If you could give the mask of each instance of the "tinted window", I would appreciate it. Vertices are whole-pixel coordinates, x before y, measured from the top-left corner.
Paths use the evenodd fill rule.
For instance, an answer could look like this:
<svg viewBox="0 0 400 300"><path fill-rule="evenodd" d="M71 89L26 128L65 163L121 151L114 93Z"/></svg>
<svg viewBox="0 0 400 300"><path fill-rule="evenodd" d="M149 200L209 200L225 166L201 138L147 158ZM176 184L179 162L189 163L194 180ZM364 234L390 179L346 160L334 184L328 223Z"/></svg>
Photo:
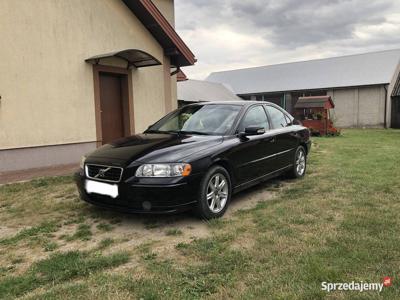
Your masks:
<svg viewBox="0 0 400 300"><path fill-rule="evenodd" d="M148 129L148 131L169 132L182 132L186 131L195 133L222 135L232 128L235 119L242 107L238 105L221 105L194 105L185 107L177 111L168 117L163 119Z"/></svg>
<svg viewBox="0 0 400 300"><path fill-rule="evenodd" d="M269 129L269 125L267 117L264 108L261 106L258 106L251 108L246 114L243 120L239 129L240 132L244 132L245 128L250 127L261 127L267 130Z"/></svg>
<svg viewBox="0 0 400 300"><path fill-rule="evenodd" d="M285 118L288 125L292 123L291 119L289 118L290 117L285 114Z"/></svg>
<svg viewBox="0 0 400 300"><path fill-rule="evenodd" d="M271 106L267 106L267 110L271 119L271 124L273 127L274 128L279 128L286 127L287 125L287 123L286 118L284 113L278 109Z"/></svg>

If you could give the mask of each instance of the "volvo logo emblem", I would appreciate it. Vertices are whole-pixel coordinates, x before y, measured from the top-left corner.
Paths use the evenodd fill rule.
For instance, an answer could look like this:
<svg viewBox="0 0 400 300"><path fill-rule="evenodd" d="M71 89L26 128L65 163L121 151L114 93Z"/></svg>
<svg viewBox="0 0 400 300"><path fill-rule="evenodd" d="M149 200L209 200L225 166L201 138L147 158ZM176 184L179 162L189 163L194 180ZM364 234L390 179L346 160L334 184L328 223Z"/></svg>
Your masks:
<svg viewBox="0 0 400 300"><path fill-rule="evenodd" d="M97 176L96 174L95 178L100 178L98 177L103 178L105 177L105 173L111 169L112 168L104 168L106 169L101 169L99 170Z"/></svg>

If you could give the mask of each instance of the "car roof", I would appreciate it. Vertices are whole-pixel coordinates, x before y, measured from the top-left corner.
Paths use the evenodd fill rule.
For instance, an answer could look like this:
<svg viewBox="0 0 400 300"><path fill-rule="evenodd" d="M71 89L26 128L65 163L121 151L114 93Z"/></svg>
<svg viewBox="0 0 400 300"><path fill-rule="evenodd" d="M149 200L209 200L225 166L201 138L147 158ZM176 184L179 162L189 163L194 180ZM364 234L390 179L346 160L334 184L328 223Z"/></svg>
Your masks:
<svg viewBox="0 0 400 300"><path fill-rule="evenodd" d="M278 105L274 103L266 101L243 100L242 100L238 100L240 101L220 101L200 102L191 104L183 106L181 109L184 107L192 106L205 105L233 105L245 107L243 108L246 109L251 106L257 104L267 104L276 108L284 112L288 117L293 118L293 116L288 112Z"/></svg>
<svg viewBox="0 0 400 300"><path fill-rule="evenodd" d="M195 105L216 105L214 104L223 105L232 105L249 106L255 104L271 104L275 106L275 104L270 102L264 101L257 101L243 100L239 100L237 101L218 101L204 102L200 102L192 104L189 104L190 106Z"/></svg>

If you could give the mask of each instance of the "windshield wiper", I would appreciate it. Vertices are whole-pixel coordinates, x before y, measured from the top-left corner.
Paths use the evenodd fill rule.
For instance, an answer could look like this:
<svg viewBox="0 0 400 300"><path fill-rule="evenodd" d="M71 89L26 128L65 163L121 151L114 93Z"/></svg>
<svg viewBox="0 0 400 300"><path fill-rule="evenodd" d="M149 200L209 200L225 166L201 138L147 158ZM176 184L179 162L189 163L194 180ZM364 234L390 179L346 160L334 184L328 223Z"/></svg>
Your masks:
<svg viewBox="0 0 400 300"><path fill-rule="evenodd" d="M211 135L209 134L204 132L194 131L176 130L165 131L155 130L146 130L145 133L153 133L170 134L178 134L176 135L187 134L204 135Z"/></svg>
<svg viewBox="0 0 400 300"><path fill-rule="evenodd" d="M183 134L189 134L204 135L209 135L208 133L196 131L188 131L180 130L182 131L178 131L178 133Z"/></svg>
<svg viewBox="0 0 400 300"><path fill-rule="evenodd" d="M180 132L178 131L168 131L152 130L147 130L143 133L153 133L168 134L180 134Z"/></svg>

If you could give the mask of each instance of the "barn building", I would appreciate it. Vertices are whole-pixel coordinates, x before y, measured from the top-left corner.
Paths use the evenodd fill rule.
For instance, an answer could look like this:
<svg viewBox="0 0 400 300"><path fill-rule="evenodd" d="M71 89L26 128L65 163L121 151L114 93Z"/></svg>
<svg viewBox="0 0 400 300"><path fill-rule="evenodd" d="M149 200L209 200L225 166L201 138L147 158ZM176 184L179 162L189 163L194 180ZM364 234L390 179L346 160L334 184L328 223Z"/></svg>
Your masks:
<svg viewBox="0 0 400 300"><path fill-rule="evenodd" d="M245 100L263 100L273 102L292 112L299 97L306 96L331 96L335 104L335 124L340 127L389 127L400 128L400 49L354 55L288 63L236 70L217 72L211 74L206 80L226 84L232 87L236 94Z"/></svg>

